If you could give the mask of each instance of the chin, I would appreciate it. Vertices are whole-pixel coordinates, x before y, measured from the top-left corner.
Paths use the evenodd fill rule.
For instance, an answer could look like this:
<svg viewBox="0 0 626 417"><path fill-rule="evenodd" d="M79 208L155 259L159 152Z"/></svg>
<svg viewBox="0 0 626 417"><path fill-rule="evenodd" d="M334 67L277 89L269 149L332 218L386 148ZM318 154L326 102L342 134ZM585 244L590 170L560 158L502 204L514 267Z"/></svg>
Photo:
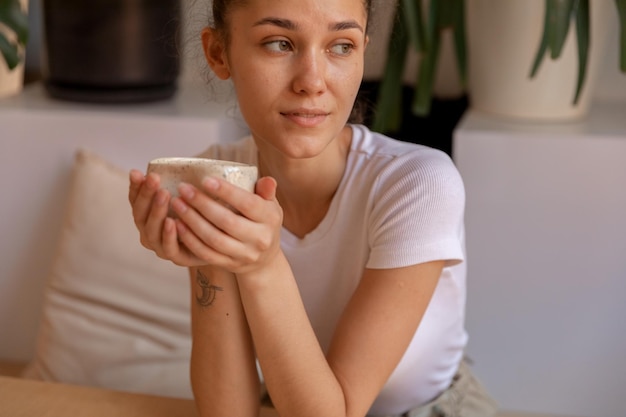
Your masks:
<svg viewBox="0 0 626 417"><path fill-rule="evenodd" d="M295 159L304 159L315 158L324 152L328 147L331 144L341 136L343 131L346 127L345 123L340 126L333 126L329 123L314 127L307 127L305 128L291 124L277 128L268 126L264 132L257 131L252 133L258 146L260 141L268 145L282 154L287 157Z"/></svg>

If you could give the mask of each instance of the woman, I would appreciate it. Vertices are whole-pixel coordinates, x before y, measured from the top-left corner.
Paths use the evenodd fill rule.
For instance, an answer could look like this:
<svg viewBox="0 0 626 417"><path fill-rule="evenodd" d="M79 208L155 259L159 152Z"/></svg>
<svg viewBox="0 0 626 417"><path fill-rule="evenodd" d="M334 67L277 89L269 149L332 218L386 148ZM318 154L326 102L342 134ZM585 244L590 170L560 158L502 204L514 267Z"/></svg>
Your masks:
<svg viewBox="0 0 626 417"><path fill-rule="evenodd" d="M279 415L301 417L387 415L414 415L425 410L450 409L449 413L488 416L494 408L461 364L467 337L463 326L465 290L463 235L464 190L461 178L446 154L426 147L395 141L348 122L362 77L371 2L362 0L214 0L212 25L201 32L206 59L217 78L232 80L243 115L252 135L235 143L211 147L201 156L257 164L261 176L252 194L213 177L205 179L202 190L183 183L179 190L182 197L173 199L159 187L159 177L131 171L129 197L142 243L161 257L190 268L192 288L192 333L191 384L202 416L257 416L263 382ZM170 205L179 217L175 220L166 216ZM201 297L211 291L216 297Z"/></svg>

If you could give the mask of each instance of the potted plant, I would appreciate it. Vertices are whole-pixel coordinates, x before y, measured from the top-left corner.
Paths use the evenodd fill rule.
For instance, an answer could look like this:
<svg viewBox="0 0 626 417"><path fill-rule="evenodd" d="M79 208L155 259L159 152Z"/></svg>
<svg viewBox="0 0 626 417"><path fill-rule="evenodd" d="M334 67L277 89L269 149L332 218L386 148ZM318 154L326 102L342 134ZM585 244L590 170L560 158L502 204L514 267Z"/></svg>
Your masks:
<svg viewBox="0 0 626 417"><path fill-rule="evenodd" d="M552 60L560 58L569 30L571 22L575 22L577 39L578 71L576 87L572 102L573 106L577 104L586 81L587 70L589 58L590 32L590 7L589 0L569 0L565 1L553 0L546 0L544 23L542 37L530 74L531 79L535 77L544 58L548 53ZM626 0L615 0L620 24L620 70L626 74Z"/></svg>
<svg viewBox="0 0 626 417"><path fill-rule="evenodd" d="M420 57L411 109L415 116L427 116L430 112L435 78L441 45L442 33L447 30L452 31L455 55L462 88L466 89L467 77L467 58L465 32L464 0L431 0L427 3L420 0L399 0L397 6L387 50L388 54L378 95L372 129L383 132L393 132L398 130L402 122L402 91L403 75L408 53L412 48Z"/></svg>
<svg viewBox="0 0 626 417"><path fill-rule="evenodd" d="M542 2L531 2L524 0L510 0L506 2L496 2L492 0L467 0L468 23L469 75L469 87L472 107L480 111L509 118L540 121L562 121L579 119L587 114L591 105L595 85L606 56L607 48L616 20L619 27L621 39L619 49L622 61L626 53L626 42L624 38L626 0L546 0Z"/></svg>
<svg viewBox="0 0 626 417"><path fill-rule="evenodd" d="M394 131L400 125L402 76L408 50L413 49L421 56L411 111L416 115L429 115L434 76L437 67L441 35L446 29L453 32L459 75L464 87L468 89L472 107L493 113L526 118L560 119L578 117L586 113L590 98L589 92L598 66L597 62L602 60L608 32L607 23L616 11L618 16L620 35L620 70L626 73L626 0L614 0L615 7L607 0L592 2L588 0L547 0L543 2L523 0L399 0L388 48L388 56L379 94L373 127L377 131ZM576 32L575 42L565 43L573 25ZM545 56L550 56L552 62L544 64ZM517 82L521 84L519 89L513 88ZM568 68L564 72L558 64Z"/></svg>
<svg viewBox="0 0 626 417"><path fill-rule="evenodd" d="M23 61L24 51L28 38L29 31L28 22L25 5L22 5L19 0L0 0L0 51L2 58L0 61L0 97L15 94L22 87L23 79L23 69L21 72L18 67Z"/></svg>

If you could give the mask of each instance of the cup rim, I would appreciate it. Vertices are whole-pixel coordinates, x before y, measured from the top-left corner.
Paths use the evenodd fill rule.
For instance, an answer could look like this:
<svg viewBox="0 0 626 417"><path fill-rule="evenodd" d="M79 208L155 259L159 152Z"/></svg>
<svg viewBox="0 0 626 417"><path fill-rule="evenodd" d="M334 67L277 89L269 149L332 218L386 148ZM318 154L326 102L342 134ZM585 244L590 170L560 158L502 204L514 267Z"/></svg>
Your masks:
<svg viewBox="0 0 626 417"><path fill-rule="evenodd" d="M233 161L214 159L198 157L162 157L153 159L149 162L149 166L160 165L167 165L196 164L200 164L202 165L207 163L211 165L226 166L232 166L244 168L250 167L251 168L257 168L252 165L247 164Z"/></svg>

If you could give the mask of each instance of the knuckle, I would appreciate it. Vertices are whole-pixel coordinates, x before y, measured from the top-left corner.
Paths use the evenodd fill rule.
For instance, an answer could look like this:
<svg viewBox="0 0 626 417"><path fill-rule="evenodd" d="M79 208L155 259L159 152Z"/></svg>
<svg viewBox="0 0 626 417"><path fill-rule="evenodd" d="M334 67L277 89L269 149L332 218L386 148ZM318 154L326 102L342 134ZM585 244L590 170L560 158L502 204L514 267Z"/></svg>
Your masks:
<svg viewBox="0 0 626 417"><path fill-rule="evenodd" d="M282 225L283 219L283 213L282 208L278 207L278 209L276 210L272 210L269 215L268 218L270 219L270 223L275 226L280 225L278 226Z"/></svg>
<svg viewBox="0 0 626 417"><path fill-rule="evenodd" d="M195 257L199 259L205 264L208 264L212 262L211 252L209 249L203 248L194 253Z"/></svg>
<svg viewBox="0 0 626 417"><path fill-rule="evenodd" d="M243 256L237 263L237 268L241 268L248 265L254 264L258 262L260 258L260 254L257 252L251 251L247 251Z"/></svg>
<svg viewBox="0 0 626 417"><path fill-rule="evenodd" d="M238 222L238 220L237 216L236 216L229 212L230 213L225 213L225 215L220 217L219 221L220 227L221 229L226 230L231 230L235 227Z"/></svg>
<svg viewBox="0 0 626 417"><path fill-rule="evenodd" d="M153 191L148 188L150 187L141 187L141 188L137 194L139 197L148 198L153 194Z"/></svg>
<svg viewBox="0 0 626 417"><path fill-rule="evenodd" d="M226 238L220 233L210 233L205 239L206 245L218 251L226 246Z"/></svg>
<svg viewBox="0 0 626 417"><path fill-rule="evenodd" d="M140 242L142 246L143 246L147 249L152 249L151 246L146 238L142 235L140 238Z"/></svg>
<svg viewBox="0 0 626 417"><path fill-rule="evenodd" d="M243 199L239 205L239 208L241 212L247 213L256 211L256 201L253 199Z"/></svg>
<svg viewBox="0 0 626 417"><path fill-rule="evenodd" d="M271 248L272 244L272 237L267 234L265 234L259 238L256 243L256 247L259 251L263 252L266 251Z"/></svg>

